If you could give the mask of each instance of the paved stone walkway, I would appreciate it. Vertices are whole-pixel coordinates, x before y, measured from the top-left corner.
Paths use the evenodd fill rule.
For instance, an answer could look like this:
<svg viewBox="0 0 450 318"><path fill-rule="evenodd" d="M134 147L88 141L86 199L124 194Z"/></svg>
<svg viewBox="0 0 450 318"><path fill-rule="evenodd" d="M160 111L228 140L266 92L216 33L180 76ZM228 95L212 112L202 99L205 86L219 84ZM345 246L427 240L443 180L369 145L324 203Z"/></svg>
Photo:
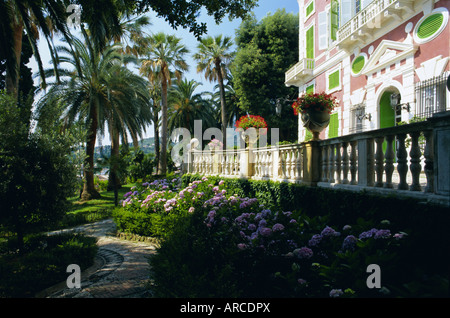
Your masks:
<svg viewBox="0 0 450 318"><path fill-rule="evenodd" d="M152 297L151 293L145 285L150 283L148 258L157 252L154 244L147 242L139 242L123 240L114 236L115 223L110 219L62 231L74 231L97 237L99 249L94 266L88 269L81 269L82 273L81 278L81 288L67 288L66 282L62 282L40 293L37 297L58 298L135 298Z"/></svg>

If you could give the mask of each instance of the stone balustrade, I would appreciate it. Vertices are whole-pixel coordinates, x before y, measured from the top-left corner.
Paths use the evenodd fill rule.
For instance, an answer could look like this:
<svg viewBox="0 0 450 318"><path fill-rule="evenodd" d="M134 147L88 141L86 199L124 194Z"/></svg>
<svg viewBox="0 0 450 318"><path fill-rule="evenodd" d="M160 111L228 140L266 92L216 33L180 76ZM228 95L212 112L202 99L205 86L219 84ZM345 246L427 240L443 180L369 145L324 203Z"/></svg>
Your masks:
<svg viewBox="0 0 450 318"><path fill-rule="evenodd" d="M188 157L187 169L189 173L196 173L204 175L217 175L225 177L233 177L250 178L256 180L267 180L293 182L312 186L329 187L357 191L363 190L393 195L409 196L450 206L450 112L443 112L434 115L426 121L354 134L323 140L316 140L296 144L222 151L216 152L192 150Z"/></svg>

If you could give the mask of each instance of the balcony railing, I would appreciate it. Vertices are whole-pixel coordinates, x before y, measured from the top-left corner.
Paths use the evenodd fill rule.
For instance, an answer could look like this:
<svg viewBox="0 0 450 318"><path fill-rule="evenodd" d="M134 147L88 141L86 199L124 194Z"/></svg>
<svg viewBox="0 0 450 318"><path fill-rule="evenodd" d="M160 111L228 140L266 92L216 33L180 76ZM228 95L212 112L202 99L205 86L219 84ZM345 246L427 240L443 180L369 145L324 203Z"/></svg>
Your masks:
<svg viewBox="0 0 450 318"><path fill-rule="evenodd" d="M330 187L358 191L365 190L371 192L408 196L450 206L450 149L448 145L450 138L450 111L436 114L425 121L410 124L358 133L330 139L313 141L297 144L248 149L231 150L215 152L193 150L189 152L187 163L187 172L205 175L216 175L224 177L238 177L259 180L267 180L293 182L311 186Z"/></svg>
<svg viewBox="0 0 450 318"><path fill-rule="evenodd" d="M385 20L393 16L402 17L398 14L403 11L412 11L411 7L414 1L410 0L374 0L365 8L359 12L350 20L339 28L337 34L337 43L342 46L345 46L350 43L356 42L360 42L368 36L371 37L373 34L367 30L377 29L381 28ZM402 18L398 19L402 23Z"/></svg>
<svg viewBox="0 0 450 318"><path fill-rule="evenodd" d="M290 85L294 84L306 75L308 75L312 74L313 68L314 70L315 63L314 59L307 58L303 58L286 72L285 75L285 81L286 85Z"/></svg>

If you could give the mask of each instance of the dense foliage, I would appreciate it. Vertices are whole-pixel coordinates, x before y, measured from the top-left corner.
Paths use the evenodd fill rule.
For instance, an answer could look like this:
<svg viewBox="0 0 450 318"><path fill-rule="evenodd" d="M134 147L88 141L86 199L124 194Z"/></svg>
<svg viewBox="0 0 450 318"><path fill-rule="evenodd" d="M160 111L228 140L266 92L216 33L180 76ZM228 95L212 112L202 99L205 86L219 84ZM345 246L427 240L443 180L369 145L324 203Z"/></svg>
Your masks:
<svg viewBox="0 0 450 318"><path fill-rule="evenodd" d="M12 98L4 93L0 93L0 103L2 110L0 117L0 198L2 205L0 216L0 223L7 229L17 234L20 242L26 233L32 233L46 228L61 219L67 210L67 198L73 195L76 183L75 167L70 160L71 140L60 134L48 135L39 130L32 133L28 131L28 124L21 119L21 109L17 107Z"/></svg>
<svg viewBox="0 0 450 318"><path fill-rule="evenodd" d="M230 68L233 76L233 87L236 93L238 106L244 113L257 114L265 118L269 127L279 127L280 140L296 141L297 119L293 114L288 104L283 102L280 115L276 113L277 99L290 99L298 94L298 88L286 87L284 83L285 73L291 66L298 62L298 16L279 9L275 13L269 14L259 22L254 18L243 21L236 31L235 42L237 46L235 57Z"/></svg>
<svg viewBox="0 0 450 318"><path fill-rule="evenodd" d="M374 214L375 209L349 211L346 217L342 216L344 208L323 210L327 200L323 197L316 210L313 203L303 204L297 202L294 209L287 208L296 200L289 193L310 194L312 200L318 199L318 194L307 193L309 188L281 183L199 177L186 175L181 186L178 178L147 183L127 194L122 202L122 208L116 211L115 218L120 230L141 235L154 236L163 240L157 254L150 259L154 281L154 292L160 297L394 297L401 296L414 297L447 295L448 278L444 275L449 260L438 251L449 241L437 243L437 253L426 247L444 232L440 229L436 229L439 233L432 237L414 222L399 222L398 215ZM381 267L381 288L367 288L366 281L370 274L366 270L371 263ZM424 256L422 252L427 252L430 261L439 262L441 266L433 266L415 258ZM324 192L320 195L329 197L328 204L335 204L333 194ZM277 200L285 201L285 205L279 204Z"/></svg>
<svg viewBox="0 0 450 318"><path fill-rule="evenodd" d="M94 259L97 252L96 238L69 233L49 236L45 235L36 235L27 237L24 245L25 253L20 255L13 252L15 247L15 242L8 242L8 246L0 245L0 298L27 297L34 297L35 293L39 292L46 288L65 280L68 276L66 269L69 264L78 264L82 271L93 265Z"/></svg>

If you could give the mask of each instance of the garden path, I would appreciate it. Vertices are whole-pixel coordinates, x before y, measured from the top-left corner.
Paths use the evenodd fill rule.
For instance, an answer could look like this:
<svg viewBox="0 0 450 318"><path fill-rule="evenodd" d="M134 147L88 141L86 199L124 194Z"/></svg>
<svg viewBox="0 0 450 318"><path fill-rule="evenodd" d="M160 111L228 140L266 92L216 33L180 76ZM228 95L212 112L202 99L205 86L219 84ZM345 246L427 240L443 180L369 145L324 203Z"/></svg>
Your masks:
<svg viewBox="0 0 450 318"><path fill-rule="evenodd" d="M84 225L62 231L72 231L84 233L98 238L97 244L99 248L94 265L90 268L85 270L81 269L81 288L67 288L66 280L38 294L37 297L58 298L135 298L152 297L151 293L145 285L150 283L150 267L148 263L148 258L152 255L156 253L156 246L148 242L140 242L124 240L114 236L115 225L112 219L109 219L98 222ZM58 231L53 233L62 232Z"/></svg>

